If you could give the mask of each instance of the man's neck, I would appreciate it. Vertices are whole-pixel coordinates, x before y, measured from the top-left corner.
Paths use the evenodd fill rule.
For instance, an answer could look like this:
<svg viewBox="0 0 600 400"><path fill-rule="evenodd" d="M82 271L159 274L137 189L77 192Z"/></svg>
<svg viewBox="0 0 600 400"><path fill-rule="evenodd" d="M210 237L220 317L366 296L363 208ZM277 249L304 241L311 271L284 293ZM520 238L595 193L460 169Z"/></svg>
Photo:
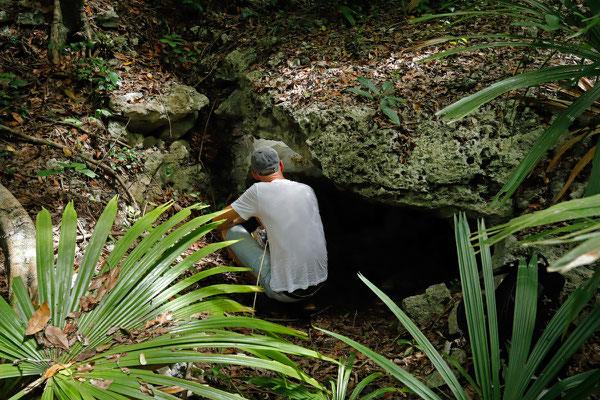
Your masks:
<svg viewBox="0 0 600 400"><path fill-rule="evenodd" d="M275 173L271 175L261 177L260 181L263 182L271 182L275 180L285 180L285 179L282 173L278 172Z"/></svg>

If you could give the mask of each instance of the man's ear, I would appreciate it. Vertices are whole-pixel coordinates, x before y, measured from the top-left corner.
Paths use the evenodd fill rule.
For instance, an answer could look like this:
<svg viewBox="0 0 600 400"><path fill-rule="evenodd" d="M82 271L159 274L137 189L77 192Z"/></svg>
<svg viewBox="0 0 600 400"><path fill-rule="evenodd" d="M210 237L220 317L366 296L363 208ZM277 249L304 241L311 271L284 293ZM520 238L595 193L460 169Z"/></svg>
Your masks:
<svg viewBox="0 0 600 400"><path fill-rule="evenodd" d="M284 168L283 162L281 160L279 161L280 171L283 172Z"/></svg>

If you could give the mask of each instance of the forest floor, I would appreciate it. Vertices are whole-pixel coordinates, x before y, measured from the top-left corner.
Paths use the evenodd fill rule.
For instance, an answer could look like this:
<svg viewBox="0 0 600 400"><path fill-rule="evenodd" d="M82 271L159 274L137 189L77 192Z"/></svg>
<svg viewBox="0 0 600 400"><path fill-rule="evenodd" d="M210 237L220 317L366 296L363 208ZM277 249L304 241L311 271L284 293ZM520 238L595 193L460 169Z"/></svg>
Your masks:
<svg viewBox="0 0 600 400"><path fill-rule="evenodd" d="M86 9L94 32L100 39L93 51L102 61L91 65L81 45L65 49L62 63L55 67L48 62L48 36L53 4L47 0L31 6L42 12L48 24L34 27L9 23L0 26L0 73L3 96L0 100L0 124L6 127L0 137L0 182L13 193L33 218L45 206L57 222L67 202L73 200L80 219L80 235L90 234L96 219L109 198L118 192L126 202L122 189L105 171L92 168L94 177L80 173L72 163L74 154L85 153L133 180L151 149L135 150L109 137L103 112L108 91L99 88L99 84L110 85L109 72L119 73L121 85L113 87L115 93L134 91L162 93L166 81L178 81L195 87L211 99L211 108L204 111L188 140L192 143L194 157L210 170L223 152L217 139L219 126L211 122L212 112L229 93L228 85L215 78L215 73L227 54L236 49L254 48L259 56L252 68L263 72L255 90L275 89L282 99L298 104L345 104L369 101L345 90L350 87L361 88L355 77L368 76L377 87L392 81L396 95L408 103L398 110L404 124L399 128L408 140L417 133L412 128L418 115L431 114L460 97L484 87L521 67L522 56L505 49L457 55L447 60L417 64L418 60L441 50L466 45L458 41L431 42L431 47L419 48L417 44L436 36L440 21L412 24L391 1L355 10L356 25L351 25L339 8L307 1L305 6L287 10L247 8L225 1L222 8L193 11L182 9L181 3L166 2L87 0ZM423 352L412 345L407 335L399 335L398 323L392 313L372 296L360 305L320 302L315 309L299 310L259 305L258 316L307 332L310 340L302 344L337 359L349 356L351 348L315 328L331 330L356 340L422 378L434 371ZM464 348L464 342L447 336L446 318L454 303L461 298L456 292L450 305L423 330L438 348L449 342ZM570 364L569 374L599 366L597 340L585 347ZM491 32L504 21L481 18L453 28L452 35ZM335 366L315 360L297 360L310 375L321 381L338 376ZM152 201L156 204L175 199L175 209L188 206L199 198L195 193L176 193L167 187ZM352 386L369 374L381 370L371 361L358 353L353 372ZM121 19L115 29L101 29L91 17L114 6ZM8 133L9 129L66 146L63 150L28 142ZM250 372L235 366L214 373L214 379L223 383L222 373L232 378ZM230 263L225 253L217 253L202 262L202 267ZM115 234L135 218L135 212L125 206ZM222 186L200 196L209 199L227 199L227 189ZM62 172L42 177L38 172L55 168L57 161L67 163ZM382 376L373 387L399 386L390 376ZM256 388L248 389L255 398L279 398ZM0 288L6 296L7 286L0 258ZM223 276L224 282L246 282L240 275ZM382 113L376 117L380 125L395 127ZM385 398L401 398L409 396L396 391ZM20 4L15 10L28 11Z"/></svg>

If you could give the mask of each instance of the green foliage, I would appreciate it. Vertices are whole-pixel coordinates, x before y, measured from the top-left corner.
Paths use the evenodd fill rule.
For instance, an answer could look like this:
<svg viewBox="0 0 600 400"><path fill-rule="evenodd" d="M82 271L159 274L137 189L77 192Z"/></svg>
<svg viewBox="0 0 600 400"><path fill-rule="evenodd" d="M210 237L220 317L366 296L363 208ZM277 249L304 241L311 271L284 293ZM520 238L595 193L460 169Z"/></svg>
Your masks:
<svg viewBox="0 0 600 400"><path fill-rule="evenodd" d="M199 1L193 0L183 0L183 4L197 11L203 11L203 8Z"/></svg>
<svg viewBox="0 0 600 400"><path fill-rule="evenodd" d="M570 85L576 85L581 78L597 79L600 75L600 4L595 0L584 0L581 5L568 1L528 1L488 1L489 8L482 11L473 9L455 14L467 17L476 17L483 14L495 14L508 16L514 19L513 25L519 26L532 27L537 31L549 34L560 31L562 36L539 34L534 36L505 34L483 35L472 35L464 38L483 39L487 43L453 50L432 56L421 61L429 61L460 52L502 46L539 48L573 55L579 64L562 66L545 66L540 69L514 76L496 83L437 112L437 114L450 121L458 120L484 104L503 94L517 89L540 85L549 82L566 82ZM501 203L507 200L551 147L567 132L575 119L600 98L600 86L596 85L584 93L559 115L548 129L543 133L511 175L494 199L494 203ZM449 13L415 19L413 22L434 18L451 16ZM598 176L600 172L600 163L594 163L592 176ZM448 41L457 38L443 38ZM493 8L496 4L503 8Z"/></svg>
<svg viewBox="0 0 600 400"><path fill-rule="evenodd" d="M200 51L190 46L180 35L176 33L166 34L160 40L160 42L167 44L170 52L177 56L178 61L182 63L193 63L197 62L199 57L201 53Z"/></svg>
<svg viewBox="0 0 600 400"><path fill-rule="evenodd" d="M517 217L504 224L488 229L484 232L480 232L476 238L486 235L491 235L484 243L491 245L496 243L511 235L529 228L568 222L570 224L549 230L543 231L523 240L524 244L535 245L567 245L573 248L549 266L549 271L555 271L564 272L582 265L593 264L600 256L600 194L588 197L567 201L553 206L547 209Z"/></svg>
<svg viewBox="0 0 600 400"><path fill-rule="evenodd" d="M331 390L327 390L324 388L310 391L306 386L292 383L283 378L275 378L269 377L253 378L245 379L250 382L260 386L268 388L289 399L296 400L366 400L379 398L387 393L397 393L402 390L389 387L376 389L368 394L360 397L364 390L374 381L384 375L381 373L373 373L356 383L354 390L348 394L348 389L351 379L351 374L355 356L353 352L347 360L340 359L338 366L338 374L336 379L328 379Z"/></svg>
<svg viewBox="0 0 600 400"><path fill-rule="evenodd" d="M533 338L537 297L537 258L533 258L529 265L522 259L518 270L512 338L507 360L501 360L492 262L490 249L483 220L479 222L479 249L484 287L480 286L480 275L475 251L466 217L462 213L455 221L457 252L469 334L471 341L475 379L467 379L483 400L513 399L532 400L536 399L551 400L566 391L570 398L584 398L598 388L600 371L594 370L572 377L554 384L545 392L560 370L583 344L600 326L600 303L592 308L570 335L565 332L567 326L593 297L600 283L600 268L596 269L595 275L574 292L559 309L539 337ZM399 307L386 295L360 274L359 276L396 316L427 355L456 398L465 400L469 398L445 361L425 336ZM350 345L367 356L424 399L439 400L439 396L426 386L394 363L351 339L335 333L322 330ZM557 341L562 341L558 350L553 351L552 347ZM562 219L567 219L569 212L563 211ZM502 362L505 366L501 372Z"/></svg>
<svg viewBox="0 0 600 400"><path fill-rule="evenodd" d="M86 164L82 163L71 163L57 162L58 166L54 168L42 170L37 172L37 176L41 177L56 174L62 173L66 170L70 169L76 172L87 176L91 178L95 178L97 176L94 172L87 168Z"/></svg>
<svg viewBox="0 0 600 400"><path fill-rule="evenodd" d="M27 82L20 79L15 75L10 73L0 73L0 107L5 107L11 104L11 103L20 93L20 89L28 84Z"/></svg>
<svg viewBox="0 0 600 400"><path fill-rule="evenodd" d="M377 88L373 82L369 79L364 77L357 77L357 81L364 87L368 89L369 91L353 88L346 89L348 91L373 100L378 100L380 110L391 120L397 125L401 125L400 119L397 113L390 107L396 107L398 102L406 105L406 102L400 98L393 96L394 92L394 86L392 82L387 81L383 83L381 89Z"/></svg>
<svg viewBox="0 0 600 400"><path fill-rule="evenodd" d="M110 165L113 170L118 171L122 173L127 171L134 172L140 170L143 165L145 159L145 155L142 151L126 147L122 147L115 151L111 151L109 155L110 159Z"/></svg>
<svg viewBox="0 0 600 400"><path fill-rule="evenodd" d="M364 19L364 15L361 13L362 7L358 5L353 4L347 5L349 4L341 4L335 1L334 6L344 17L348 23L352 26L356 26L357 20L361 21Z"/></svg>
<svg viewBox="0 0 600 400"><path fill-rule="evenodd" d="M96 57L88 57L78 61L74 75L78 80L90 83L94 92L98 95L103 95L117 89L121 84L121 80L119 74L114 69L107 65L106 61L104 59Z"/></svg>
<svg viewBox="0 0 600 400"><path fill-rule="evenodd" d="M254 286L218 284L199 287L200 280L219 273L248 271L246 268L220 267L204 270L188 277L183 274L210 253L233 242L213 243L183 258L183 253L220 223L210 222L221 213L208 214L188 220L196 205L180 211L154 228L153 223L170 208L170 204L162 205L143 216L117 241L107 258L104 254L104 246L116 216L118 207L116 196L109 203L100 217L74 276L77 227L77 216L71 202L63 212L57 256L55 258L51 215L45 208L37 215L36 226L38 293L31 300L22 279L16 278L13 285L13 308L0 296L0 398L55 399L63 400L82 399L174 398L160 390L167 386L178 386L203 398L240 400L241 396L195 382L156 374L148 368L180 362L240 365L271 370L320 389L321 385L298 368L284 353L332 360L288 342L282 335L305 337L302 333L254 318L230 315L250 309L224 296L229 293L246 293L261 290ZM228 352L210 353L211 349L236 348L246 353ZM237 333L227 328L253 329L253 334Z"/></svg>

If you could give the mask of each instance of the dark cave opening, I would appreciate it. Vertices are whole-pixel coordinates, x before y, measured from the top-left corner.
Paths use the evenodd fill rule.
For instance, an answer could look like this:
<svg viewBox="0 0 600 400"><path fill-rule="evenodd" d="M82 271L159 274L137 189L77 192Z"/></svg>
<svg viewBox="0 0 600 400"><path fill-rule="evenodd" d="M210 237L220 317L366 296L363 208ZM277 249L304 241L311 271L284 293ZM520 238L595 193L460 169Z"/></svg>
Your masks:
<svg viewBox="0 0 600 400"><path fill-rule="evenodd" d="M327 242L329 266L329 280L317 295L328 303L358 305L376 297L358 277L357 272L361 273L391 297L397 300L422 292L431 285L443 282L449 285L459 277L453 226L451 221L423 211L376 203L337 187L326 178L302 178L297 180L310 185L317 195Z"/></svg>

